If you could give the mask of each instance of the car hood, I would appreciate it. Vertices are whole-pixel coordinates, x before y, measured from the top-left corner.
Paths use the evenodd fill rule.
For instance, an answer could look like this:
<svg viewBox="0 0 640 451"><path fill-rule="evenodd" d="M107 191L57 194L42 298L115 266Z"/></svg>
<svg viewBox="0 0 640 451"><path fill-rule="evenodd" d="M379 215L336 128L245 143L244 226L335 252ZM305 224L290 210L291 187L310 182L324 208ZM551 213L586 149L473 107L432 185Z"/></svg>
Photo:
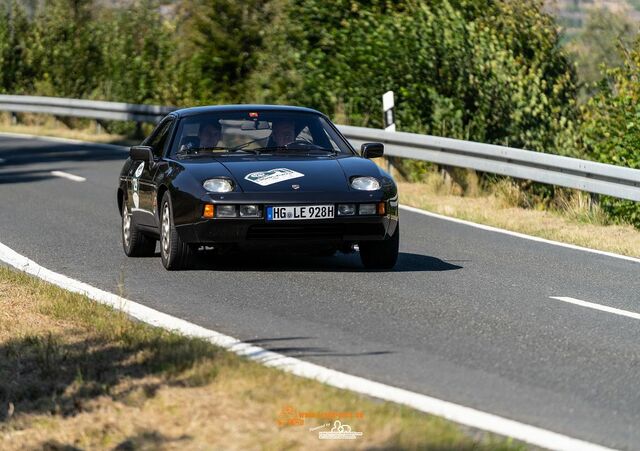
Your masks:
<svg viewBox="0 0 640 451"><path fill-rule="evenodd" d="M272 156L248 156L239 158L231 157L218 158L218 162L225 166L244 192L290 192L294 190L302 192L327 191L333 191L342 192L350 190L348 177L340 163L340 159L328 156L317 157L313 156L295 157L286 156L282 157Z"/></svg>

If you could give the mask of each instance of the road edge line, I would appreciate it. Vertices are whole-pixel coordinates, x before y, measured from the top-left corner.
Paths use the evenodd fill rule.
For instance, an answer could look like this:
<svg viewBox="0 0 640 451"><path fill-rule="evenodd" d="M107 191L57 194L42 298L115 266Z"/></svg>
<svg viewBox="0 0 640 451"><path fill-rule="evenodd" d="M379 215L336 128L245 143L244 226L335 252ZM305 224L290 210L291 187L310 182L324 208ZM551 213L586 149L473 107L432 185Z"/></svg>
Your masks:
<svg viewBox="0 0 640 451"><path fill-rule="evenodd" d="M504 234L519 238L567 248L575 250L597 254L613 258L622 259L636 263L640 263L640 258L585 247L568 243L561 242L509 230L470 221L447 216L406 205L400 203L400 208L407 211L435 218L468 226L492 232Z"/></svg>
<svg viewBox="0 0 640 451"><path fill-rule="evenodd" d="M324 384L407 406L428 414L439 416L456 423L508 437L542 447L557 450L605 451L611 449L605 447L457 404L334 370L264 349L156 310L43 267L32 260L18 253L0 242L0 260L10 266L67 290L84 295L95 301L121 311L136 319L151 325L180 333L184 335L204 339L215 345L222 347L236 354L270 367L277 368L295 375L318 381Z"/></svg>

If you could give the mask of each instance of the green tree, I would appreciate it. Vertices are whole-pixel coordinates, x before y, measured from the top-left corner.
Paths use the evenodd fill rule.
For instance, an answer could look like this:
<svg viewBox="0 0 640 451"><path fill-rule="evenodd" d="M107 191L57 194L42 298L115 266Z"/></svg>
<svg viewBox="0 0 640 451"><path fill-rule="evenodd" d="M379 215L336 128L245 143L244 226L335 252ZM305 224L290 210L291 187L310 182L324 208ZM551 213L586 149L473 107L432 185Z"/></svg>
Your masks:
<svg viewBox="0 0 640 451"><path fill-rule="evenodd" d="M136 2L126 9L103 9L99 17L100 53L101 68L97 74L97 84L93 97L133 103L173 104L182 100L181 96L174 87L176 82L176 43L173 24L159 14L157 0L142 0Z"/></svg>
<svg viewBox="0 0 640 451"><path fill-rule="evenodd" d="M601 162L640 169L640 98L640 38L638 38L630 51L624 53L622 66L609 68L605 72L606 78L599 84L599 90L583 109L584 117L581 129L586 154L591 158ZM633 223L636 227L640 227L640 205L635 202L604 198L603 205L612 216Z"/></svg>
<svg viewBox="0 0 640 451"><path fill-rule="evenodd" d="M585 27L568 45L575 58L579 80L582 86L582 96L585 100L593 94L596 88L596 84L602 77L601 66L612 67L620 67L623 63L623 56L619 49L630 49L637 33L637 26L620 13L615 13L602 8L595 8L590 11Z"/></svg>
<svg viewBox="0 0 640 451"><path fill-rule="evenodd" d="M184 0L180 7L177 29L179 43L179 51L183 59L181 71L181 83L190 94L192 101L196 103L220 103L246 101L252 101L252 93L248 92L247 82L252 72L258 69L256 65L256 56L262 49L264 37L264 28L272 18L272 7L270 1L258 0L248 0L240 2L233 0Z"/></svg>
<svg viewBox="0 0 640 451"><path fill-rule="evenodd" d="M95 18L96 9L92 0L45 0L42 7L38 10L32 24L25 60L32 67L34 78L34 89L36 94L80 98L88 96L96 87L102 62L101 35L98 22Z"/></svg>
<svg viewBox="0 0 640 451"><path fill-rule="evenodd" d="M12 1L0 7L0 92L13 94L24 92L29 92L30 83L34 78L31 68L25 62L30 28L25 11L17 2Z"/></svg>
<svg viewBox="0 0 640 451"><path fill-rule="evenodd" d="M283 55L278 61L262 60L263 70L255 74L256 90L264 92L267 100L303 103L357 124L373 126L381 126L380 95L391 88L397 93L397 118L401 130L438 134L487 142L504 143L536 150L563 153L574 151L573 124L576 118L575 97L575 76L570 62L561 49L554 20L542 11L542 2L519 2L507 0L446 0L428 1L338 0L331 9L322 0L293 0L285 6L287 20L273 23L269 33L273 38L273 45L264 55Z"/></svg>

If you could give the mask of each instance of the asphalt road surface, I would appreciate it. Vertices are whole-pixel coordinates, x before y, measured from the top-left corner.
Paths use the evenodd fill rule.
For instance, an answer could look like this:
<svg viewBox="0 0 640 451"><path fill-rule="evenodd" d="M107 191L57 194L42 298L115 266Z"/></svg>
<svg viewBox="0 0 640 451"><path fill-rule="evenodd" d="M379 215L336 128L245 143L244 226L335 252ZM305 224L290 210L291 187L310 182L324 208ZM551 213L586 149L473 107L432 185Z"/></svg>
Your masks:
<svg viewBox="0 0 640 451"><path fill-rule="evenodd" d="M640 320L555 300L550 296L563 296L640 313L640 264L510 236L401 210L401 253L395 270L374 273L363 269L357 255L316 258L249 253L233 259L203 256L192 271L165 272L158 257L138 259L126 258L121 247L120 220L115 199L117 179L126 152L112 148L0 136L0 242L52 270L124 296L161 311L275 351L349 373L432 396L603 445L640 450ZM87 180L71 179L54 171L75 175Z"/></svg>

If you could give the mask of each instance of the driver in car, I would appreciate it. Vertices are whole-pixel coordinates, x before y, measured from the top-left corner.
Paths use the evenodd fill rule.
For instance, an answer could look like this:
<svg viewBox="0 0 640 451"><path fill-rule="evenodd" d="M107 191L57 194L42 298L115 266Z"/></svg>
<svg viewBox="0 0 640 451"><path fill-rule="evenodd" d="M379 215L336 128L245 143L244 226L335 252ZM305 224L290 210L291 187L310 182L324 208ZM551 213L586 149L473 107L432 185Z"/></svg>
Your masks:
<svg viewBox="0 0 640 451"><path fill-rule="evenodd" d="M204 124L200 127L199 131L198 136L200 142L199 146L202 148L213 148L217 147L219 142L221 138L221 127L219 123L215 122L216 123L210 123Z"/></svg>

